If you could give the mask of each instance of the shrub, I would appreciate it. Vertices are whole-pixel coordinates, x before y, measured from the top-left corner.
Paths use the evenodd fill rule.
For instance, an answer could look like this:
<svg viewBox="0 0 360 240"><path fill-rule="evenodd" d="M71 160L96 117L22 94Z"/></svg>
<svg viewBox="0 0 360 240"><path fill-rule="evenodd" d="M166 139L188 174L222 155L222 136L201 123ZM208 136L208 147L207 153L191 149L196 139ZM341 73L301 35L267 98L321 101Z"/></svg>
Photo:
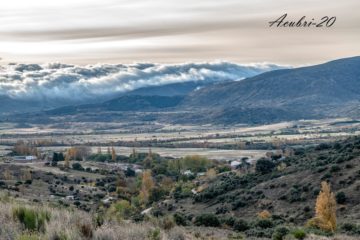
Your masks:
<svg viewBox="0 0 360 240"><path fill-rule="evenodd" d="M348 234L355 235L360 235L360 226L353 223L344 223L341 227L342 232L344 232Z"/></svg>
<svg viewBox="0 0 360 240"><path fill-rule="evenodd" d="M296 239L300 239L301 240L305 238L306 236L306 234L304 230L300 229L295 229L292 233L292 234Z"/></svg>
<svg viewBox="0 0 360 240"><path fill-rule="evenodd" d="M160 240L161 238L160 229L156 228L158 229L155 229L151 231L150 231L149 235L149 239L152 240Z"/></svg>
<svg viewBox="0 0 360 240"><path fill-rule="evenodd" d="M197 226L201 226L218 227L220 224L220 222L216 215L212 214L204 214L197 216L195 219L195 223Z"/></svg>
<svg viewBox="0 0 360 240"><path fill-rule="evenodd" d="M16 239L21 240L38 240L39 238L40 237L34 234L23 234L21 235Z"/></svg>
<svg viewBox="0 0 360 240"><path fill-rule="evenodd" d="M125 172L125 176L128 177L133 177L137 174L136 173L133 169L128 167Z"/></svg>
<svg viewBox="0 0 360 240"><path fill-rule="evenodd" d="M268 228L272 228L273 226L273 224L271 220L267 219L261 219L256 222L256 226L257 226L264 229Z"/></svg>
<svg viewBox="0 0 360 240"><path fill-rule="evenodd" d="M236 200L232 205L232 209L235 210L239 208L245 207L247 205L246 202L245 202L241 200Z"/></svg>
<svg viewBox="0 0 360 240"><path fill-rule="evenodd" d="M275 230L273 234L272 237L274 240L283 240L285 236L289 233L289 229L285 227L280 227L276 229Z"/></svg>
<svg viewBox="0 0 360 240"><path fill-rule="evenodd" d="M76 162L77 163L73 163L72 166L72 168L75 170L79 170L80 171L84 170L84 169L81 164Z"/></svg>
<svg viewBox="0 0 360 240"><path fill-rule="evenodd" d="M30 208L22 207L17 207L12 209L12 211L13 217L20 221L27 230L36 231L44 231L45 229L45 223L50 220L50 214L48 211L44 210L39 210Z"/></svg>
<svg viewBox="0 0 360 240"><path fill-rule="evenodd" d="M134 213L134 209L130 204L129 202L125 200L122 200L114 204L114 206L115 210L119 217L126 219L128 219Z"/></svg>
<svg viewBox="0 0 360 240"><path fill-rule="evenodd" d="M160 224L161 228L165 229L163 230L168 230L172 229L175 225L173 218L167 217L165 217L160 220Z"/></svg>
<svg viewBox="0 0 360 240"><path fill-rule="evenodd" d="M252 228L248 230L245 233L247 236L257 238L265 238L269 239L271 238L273 233L273 229L262 229L256 228Z"/></svg>
<svg viewBox="0 0 360 240"><path fill-rule="evenodd" d="M25 179L25 184L29 184L28 185L32 184L32 180L30 179L26 180Z"/></svg>
<svg viewBox="0 0 360 240"><path fill-rule="evenodd" d="M331 165L330 172L332 172L332 173L340 171L342 169L337 165L333 165L332 167Z"/></svg>
<svg viewBox="0 0 360 240"><path fill-rule="evenodd" d="M269 211L265 210L261 211L263 212L258 213L258 217L261 219L267 219L271 217L271 215Z"/></svg>
<svg viewBox="0 0 360 240"><path fill-rule="evenodd" d="M249 225L245 220L239 219L237 221L236 219L233 225L233 229L236 231L240 231L241 232L245 231L249 229Z"/></svg>
<svg viewBox="0 0 360 240"><path fill-rule="evenodd" d="M344 204L346 202L347 198L344 192L339 192L337 193L335 199L336 197L336 202L339 204Z"/></svg>
<svg viewBox="0 0 360 240"><path fill-rule="evenodd" d="M187 225L186 216L185 218L184 214L180 213L176 212L178 213L175 213L173 217L174 217L174 220L177 225L185 226Z"/></svg>
<svg viewBox="0 0 360 240"><path fill-rule="evenodd" d="M275 168L275 164L271 161L266 159L260 159L256 162L256 166L255 169L257 173L264 174L270 173Z"/></svg>
<svg viewBox="0 0 360 240"><path fill-rule="evenodd" d="M81 222L77 224L77 226L79 230L82 235L83 236L87 239L91 239L93 236L93 227L91 223L83 222Z"/></svg>

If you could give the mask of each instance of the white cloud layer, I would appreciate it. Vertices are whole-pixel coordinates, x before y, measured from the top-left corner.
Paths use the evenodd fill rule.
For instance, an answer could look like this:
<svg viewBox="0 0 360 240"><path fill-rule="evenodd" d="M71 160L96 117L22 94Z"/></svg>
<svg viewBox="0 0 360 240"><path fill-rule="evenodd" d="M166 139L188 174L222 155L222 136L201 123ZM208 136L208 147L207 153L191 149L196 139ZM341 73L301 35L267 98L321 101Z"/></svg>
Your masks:
<svg viewBox="0 0 360 240"><path fill-rule="evenodd" d="M193 81L207 81L216 82L230 80L238 80L244 78L253 76L263 72L279 68L279 66L270 64L263 64L243 65L227 62L212 62L210 63L159 64L146 63L126 64L102 64L82 66L54 63L40 65L36 64L12 64L0 66L0 96L6 96L15 99L49 100L86 101L95 98L104 98L109 97L143 87L152 86L157 86L174 83Z"/></svg>

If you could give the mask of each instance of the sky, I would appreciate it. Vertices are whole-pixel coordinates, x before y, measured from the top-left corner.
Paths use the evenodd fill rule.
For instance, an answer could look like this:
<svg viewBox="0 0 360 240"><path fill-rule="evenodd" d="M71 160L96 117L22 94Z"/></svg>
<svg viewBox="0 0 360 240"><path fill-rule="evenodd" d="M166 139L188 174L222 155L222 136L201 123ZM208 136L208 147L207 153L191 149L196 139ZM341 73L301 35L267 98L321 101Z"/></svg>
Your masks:
<svg viewBox="0 0 360 240"><path fill-rule="evenodd" d="M63 0L59 1L39 0L11 0L2 2L0 9L0 65L11 62L24 63L39 63L57 62L82 65L100 63L122 63L127 64L137 62L175 63L216 61L220 60L238 63L270 62L280 64L307 65L344 57L360 55L360 0L293 0L180 0ZM334 17L338 18L332 27L313 28L270 28L268 22L276 19L285 13L288 13L288 20L297 20L305 15L310 21L313 17L317 21L324 16Z"/></svg>

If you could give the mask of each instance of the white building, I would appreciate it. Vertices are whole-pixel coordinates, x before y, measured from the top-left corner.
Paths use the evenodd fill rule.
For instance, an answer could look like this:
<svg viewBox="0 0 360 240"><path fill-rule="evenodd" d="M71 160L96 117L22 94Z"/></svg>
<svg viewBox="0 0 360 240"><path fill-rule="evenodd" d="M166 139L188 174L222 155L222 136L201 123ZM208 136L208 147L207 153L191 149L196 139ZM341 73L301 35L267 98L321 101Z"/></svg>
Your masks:
<svg viewBox="0 0 360 240"><path fill-rule="evenodd" d="M13 161L18 162L29 162L36 161L37 159L37 157L32 155L27 155L29 156L13 156L12 159Z"/></svg>

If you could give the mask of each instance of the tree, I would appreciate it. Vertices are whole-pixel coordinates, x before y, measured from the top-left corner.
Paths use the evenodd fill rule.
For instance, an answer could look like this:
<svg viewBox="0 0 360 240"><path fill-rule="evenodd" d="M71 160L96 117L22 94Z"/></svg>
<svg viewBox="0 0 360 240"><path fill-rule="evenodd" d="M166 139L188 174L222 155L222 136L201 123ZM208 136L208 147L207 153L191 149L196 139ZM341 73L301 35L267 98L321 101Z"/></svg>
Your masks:
<svg viewBox="0 0 360 240"><path fill-rule="evenodd" d="M64 155L61 151L58 155L58 161L64 161L65 160Z"/></svg>
<svg viewBox="0 0 360 240"><path fill-rule="evenodd" d="M112 147L111 152L112 157L112 161L115 162L117 158L117 157L114 147Z"/></svg>
<svg viewBox="0 0 360 240"><path fill-rule="evenodd" d="M143 164L145 168L151 168L153 160L151 148L149 148L149 150L148 154L144 160L143 159Z"/></svg>
<svg viewBox="0 0 360 240"><path fill-rule="evenodd" d="M3 176L5 180L12 180L13 178L13 173L8 169L7 169L3 172Z"/></svg>
<svg viewBox="0 0 360 240"><path fill-rule="evenodd" d="M22 179L22 180L26 180L24 181L28 180L32 180L32 174L31 170L27 169L25 170L23 170Z"/></svg>
<svg viewBox="0 0 360 240"><path fill-rule="evenodd" d="M136 162L136 161L138 157L138 155L134 147L132 150L132 155L131 153L130 157L132 161L132 162Z"/></svg>
<svg viewBox="0 0 360 240"><path fill-rule="evenodd" d="M336 228L336 202L334 194L331 192L330 185L326 182L325 181L321 183L322 187L322 188L317 198L316 202L316 206L315 208L316 212L315 217L308 222L308 225L312 226L317 227L323 230L328 231L334 232Z"/></svg>
<svg viewBox="0 0 360 240"><path fill-rule="evenodd" d="M57 162L59 161L58 153L54 152L53 155L52 161Z"/></svg>
<svg viewBox="0 0 360 240"><path fill-rule="evenodd" d="M110 155L111 155L111 151L109 146L107 149L107 154Z"/></svg>
<svg viewBox="0 0 360 240"><path fill-rule="evenodd" d="M68 169L69 169L70 165L71 152L69 148L67 151L67 153L65 157L64 167Z"/></svg>
<svg viewBox="0 0 360 240"><path fill-rule="evenodd" d="M151 174L151 170L145 170L142 175L142 180L140 193L140 197L144 203L147 203L149 199L150 192L154 187L155 185Z"/></svg>
<svg viewBox="0 0 360 240"><path fill-rule="evenodd" d="M80 163L76 162L72 164L72 168L75 170L80 170L78 171L84 170L84 169Z"/></svg>
<svg viewBox="0 0 360 240"><path fill-rule="evenodd" d="M125 176L128 177L133 177L137 174L136 173L133 169L128 167L125 171Z"/></svg>
<svg viewBox="0 0 360 240"><path fill-rule="evenodd" d="M275 164L271 161L263 158L261 159L260 159L256 162L256 166L255 168L256 172L260 173L261 174L265 174L269 173L275 168Z"/></svg>
<svg viewBox="0 0 360 240"><path fill-rule="evenodd" d="M344 204L346 202L347 198L344 192L338 192L336 195L336 202L339 204Z"/></svg>
<svg viewBox="0 0 360 240"><path fill-rule="evenodd" d="M206 177L211 180L215 178L216 178L217 173L216 172L214 168L209 168L211 169L208 169L206 173Z"/></svg>
<svg viewBox="0 0 360 240"><path fill-rule="evenodd" d="M39 157L40 154L36 147L31 145L31 144L25 142L21 140L20 140L15 143L13 150L14 153L20 155L34 155L38 157Z"/></svg>
<svg viewBox="0 0 360 240"><path fill-rule="evenodd" d="M59 157L58 153L54 152L53 155L52 159L51 166L57 166L57 162L59 161Z"/></svg>

